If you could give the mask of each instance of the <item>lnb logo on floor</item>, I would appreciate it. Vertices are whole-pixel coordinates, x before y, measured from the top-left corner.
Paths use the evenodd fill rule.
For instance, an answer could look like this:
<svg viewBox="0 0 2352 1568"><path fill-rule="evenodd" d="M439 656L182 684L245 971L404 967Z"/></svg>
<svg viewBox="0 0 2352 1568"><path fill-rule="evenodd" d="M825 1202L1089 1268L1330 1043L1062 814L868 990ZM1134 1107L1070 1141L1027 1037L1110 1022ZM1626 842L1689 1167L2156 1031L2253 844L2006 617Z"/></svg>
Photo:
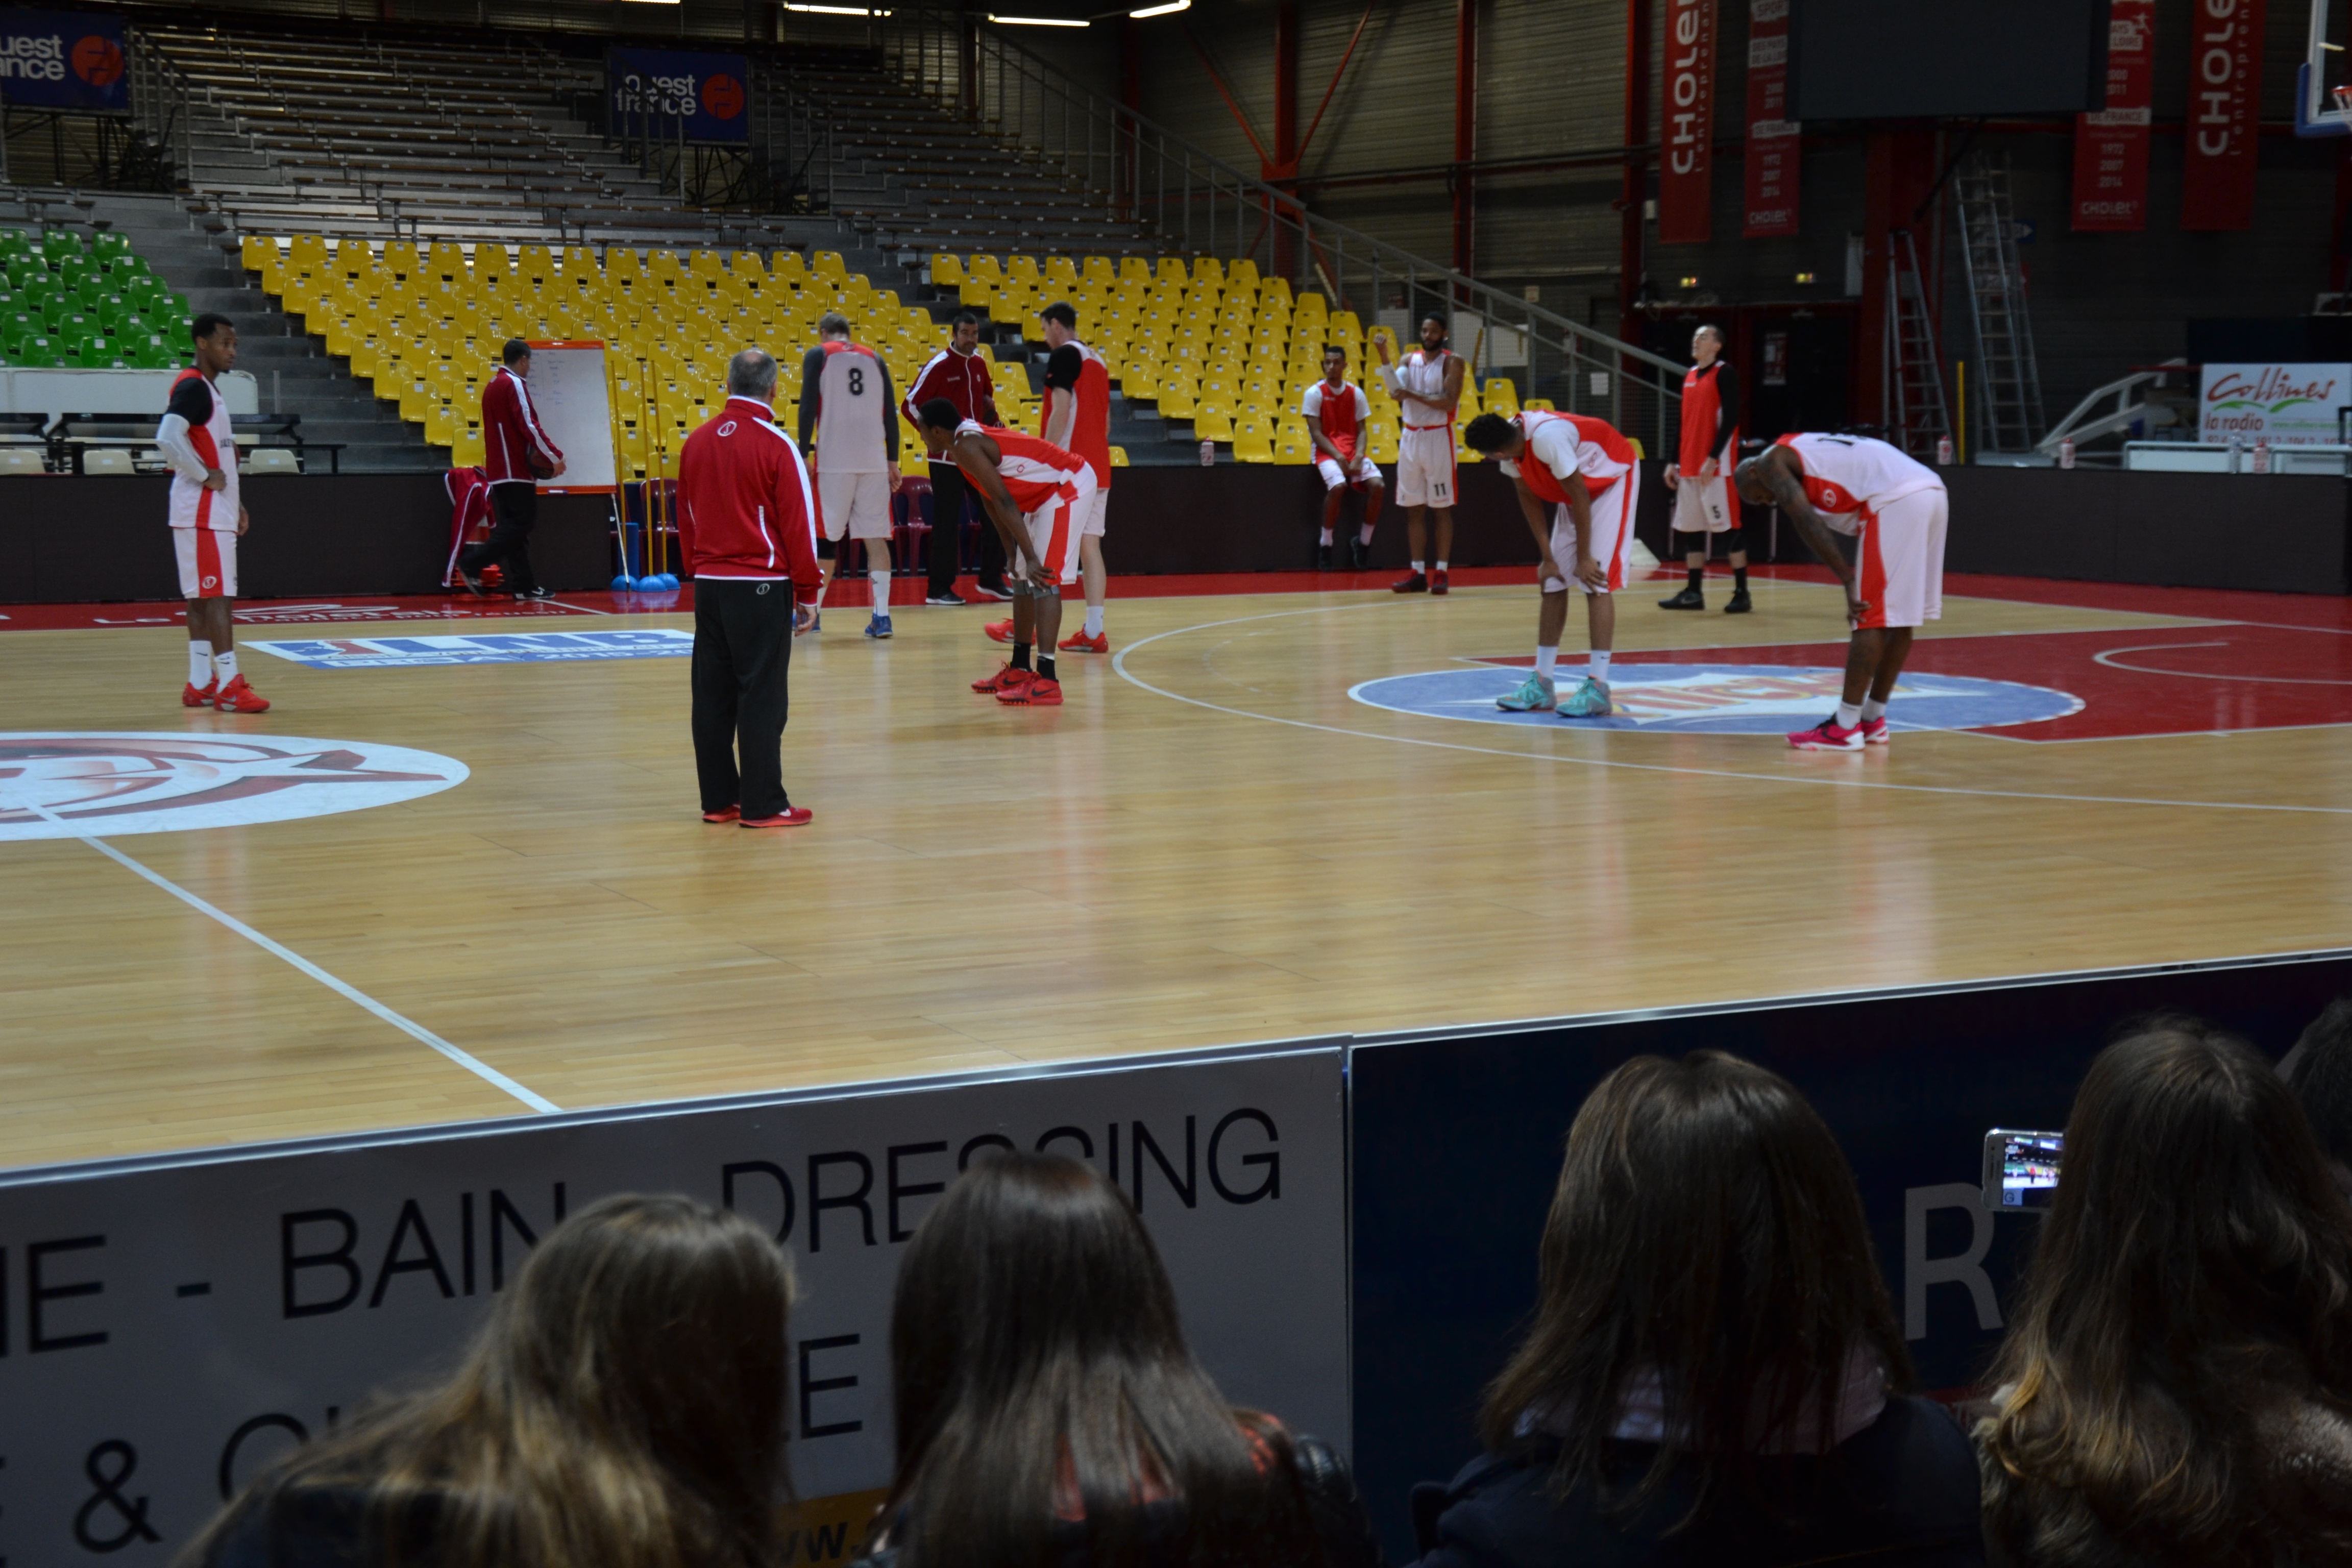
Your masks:
<svg viewBox="0 0 2352 1568"><path fill-rule="evenodd" d="M446 756L399 746L273 734L251 737L189 732L66 732L0 733L0 840L116 836L236 826L328 815L404 802L451 788L469 776L466 764Z"/></svg>
<svg viewBox="0 0 2352 1568"><path fill-rule="evenodd" d="M350 668L620 659L690 656L693 634L677 628L648 628L603 631L373 637L281 641L249 641L247 646L312 668Z"/></svg>
<svg viewBox="0 0 2352 1568"><path fill-rule="evenodd" d="M1427 717L1489 722L1645 731L1780 734L1828 715L1839 701L1844 673L1831 668L1761 665L1617 664L1609 680L1615 711L1609 718L1562 720L1550 712L1511 712L1496 708L1496 700L1515 691L1531 672L1525 661L1513 666L1479 662L1461 668L1381 679L1351 688L1350 697L1368 705ZM1889 706L1887 718L1896 730L1971 730L2029 724L2063 717L2082 710L2083 700L2067 692L2008 681L1920 672L1904 674ZM1584 675L1583 656L1563 652L1556 683L1559 697L1566 699Z"/></svg>

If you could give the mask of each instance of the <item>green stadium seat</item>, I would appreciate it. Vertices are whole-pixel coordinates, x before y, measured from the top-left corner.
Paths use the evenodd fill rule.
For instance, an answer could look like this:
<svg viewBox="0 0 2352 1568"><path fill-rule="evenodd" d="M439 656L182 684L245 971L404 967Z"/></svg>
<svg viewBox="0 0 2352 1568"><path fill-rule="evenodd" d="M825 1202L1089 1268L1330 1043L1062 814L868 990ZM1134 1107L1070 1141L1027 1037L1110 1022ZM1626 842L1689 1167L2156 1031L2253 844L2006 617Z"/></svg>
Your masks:
<svg viewBox="0 0 2352 1568"><path fill-rule="evenodd" d="M29 337L18 345L16 354L19 364L28 368L58 368L63 364L63 358L50 340L44 336Z"/></svg>

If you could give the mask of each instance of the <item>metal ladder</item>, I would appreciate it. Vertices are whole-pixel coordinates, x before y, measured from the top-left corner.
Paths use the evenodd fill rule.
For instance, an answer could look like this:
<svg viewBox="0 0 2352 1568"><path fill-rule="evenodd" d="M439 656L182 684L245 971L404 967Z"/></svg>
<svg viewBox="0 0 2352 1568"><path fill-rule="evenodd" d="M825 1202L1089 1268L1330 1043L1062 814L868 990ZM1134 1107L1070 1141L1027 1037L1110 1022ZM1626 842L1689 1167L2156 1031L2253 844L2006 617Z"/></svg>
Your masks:
<svg viewBox="0 0 2352 1568"><path fill-rule="evenodd" d="M1955 177L1955 193L1975 331L1980 427L1975 446L1982 451L2023 453L2033 450L2046 425L2025 281L2018 255L2007 159L1979 153Z"/></svg>
<svg viewBox="0 0 2352 1568"><path fill-rule="evenodd" d="M1937 444L1951 429L1939 355L1913 236L1907 228L1889 234L1887 306L1883 421L1889 440L1916 457L1933 458Z"/></svg>

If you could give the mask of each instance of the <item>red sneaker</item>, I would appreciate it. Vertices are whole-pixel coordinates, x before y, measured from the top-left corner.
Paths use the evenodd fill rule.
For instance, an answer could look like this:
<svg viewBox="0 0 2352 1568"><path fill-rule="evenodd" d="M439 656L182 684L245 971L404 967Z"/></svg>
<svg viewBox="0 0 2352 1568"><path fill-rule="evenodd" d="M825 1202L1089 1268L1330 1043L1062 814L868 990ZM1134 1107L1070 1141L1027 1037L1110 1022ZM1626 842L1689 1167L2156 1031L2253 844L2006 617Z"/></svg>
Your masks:
<svg viewBox="0 0 2352 1568"><path fill-rule="evenodd" d="M1011 706L1063 706L1062 688L1057 679L1040 677L997 692L997 701Z"/></svg>
<svg viewBox="0 0 2352 1568"><path fill-rule="evenodd" d="M1090 636L1081 629L1058 644L1059 651L1103 654L1109 652L1107 634L1099 633Z"/></svg>
<svg viewBox="0 0 2352 1568"><path fill-rule="evenodd" d="M1003 691L1027 683L1034 679L1034 672L1026 668L1016 669L1008 663L990 677L971 683L971 689L981 694L1000 694Z"/></svg>
<svg viewBox="0 0 2352 1568"><path fill-rule="evenodd" d="M184 686L182 700L184 708L201 708L212 706L219 690L216 678L208 680L206 686L200 689L189 683Z"/></svg>
<svg viewBox="0 0 2352 1568"><path fill-rule="evenodd" d="M766 817L740 817L739 826L744 828L777 828L806 826L813 818L813 811L806 807L788 806L782 814Z"/></svg>
<svg viewBox="0 0 2352 1568"><path fill-rule="evenodd" d="M700 818L707 824L723 824L736 821L741 816L740 805L731 805L716 811L703 811Z"/></svg>
<svg viewBox="0 0 2352 1568"><path fill-rule="evenodd" d="M984 623L983 632L990 639L1002 644L1008 644L1013 641L1013 623L1010 618L1002 621Z"/></svg>
<svg viewBox="0 0 2352 1568"><path fill-rule="evenodd" d="M1786 737L1792 747L1802 750L1861 751L1864 746L1864 731L1860 726L1850 729L1841 726L1833 714L1813 728L1790 733Z"/></svg>
<svg viewBox="0 0 2352 1568"><path fill-rule="evenodd" d="M1885 746L1891 742L1891 729L1885 718L1865 719L1861 727L1865 744Z"/></svg>
<svg viewBox="0 0 2352 1568"><path fill-rule="evenodd" d="M1433 572L1430 576L1428 591L1433 595L1446 595L1449 592L1449 583L1448 573L1444 570L1441 569Z"/></svg>
<svg viewBox="0 0 2352 1568"><path fill-rule="evenodd" d="M213 704L218 711L253 714L267 711L271 704L254 692L241 674L218 690Z"/></svg>
<svg viewBox="0 0 2352 1568"><path fill-rule="evenodd" d="M1429 580L1420 571L1413 571L1406 577L1390 585L1391 592L1398 594L1412 594L1428 592L1430 587Z"/></svg>

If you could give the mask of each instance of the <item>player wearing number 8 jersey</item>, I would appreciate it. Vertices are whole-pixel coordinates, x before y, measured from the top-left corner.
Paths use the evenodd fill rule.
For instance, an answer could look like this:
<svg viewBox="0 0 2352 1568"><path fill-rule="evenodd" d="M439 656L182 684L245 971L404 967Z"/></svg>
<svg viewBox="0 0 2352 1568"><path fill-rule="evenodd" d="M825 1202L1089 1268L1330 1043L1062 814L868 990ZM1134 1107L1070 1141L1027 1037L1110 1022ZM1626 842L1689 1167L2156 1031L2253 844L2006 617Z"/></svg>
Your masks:
<svg viewBox="0 0 2352 1568"><path fill-rule="evenodd" d="M1918 625L1938 618L1948 502L1945 487L1935 472L1886 443L1867 437L1794 433L1738 468L1736 483L1744 500L1779 506L1813 552L1843 582L1851 636L1842 702L1835 716L1788 738L1799 749L1859 750L1891 739L1885 711ZM1849 564L1832 533L1857 536L1857 561Z"/></svg>
<svg viewBox="0 0 2352 1568"><path fill-rule="evenodd" d="M1041 438L962 418L946 399L934 399L921 408L919 428L930 454L951 457L977 493L1005 542L1013 593L1013 659L996 673L972 687L1012 706L1055 706L1063 701L1054 651L1061 616L1061 587L1079 580L1084 522L1096 492L1093 470L1086 459Z"/></svg>
<svg viewBox="0 0 2352 1568"><path fill-rule="evenodd" d="M1491 413L1472 420L1464 437L1472 448L1497 458L1502 471L1512 477L1521 508L1539 547L1541 603L1535 668L1520 689L1497 702L1509 711L1556 711L1568 718L1609 716L1613 708L1606 679L1613 644L1614 593L1623 587L1639 476L1637 456L1622 436L1604 421L1588 416L1531 409L1509 419ZM1557 700L1554 673L1571 580L1586 597L1591 649L1587 674L1569 700Z"/></svg>
<svg viewBox="0 0 2352 1568"><path fill-rule="evenodd" d="M874 608L865 635L877 640L893 636L888 595L891 569L892 495L899 487L898 420L887 367L871 348L850 341L847 320L829 311L818 322L822 342L804 356L798 436L814 470L826 556L826 586L837 568L839 542L852 537L864 542Z"/></svg>

